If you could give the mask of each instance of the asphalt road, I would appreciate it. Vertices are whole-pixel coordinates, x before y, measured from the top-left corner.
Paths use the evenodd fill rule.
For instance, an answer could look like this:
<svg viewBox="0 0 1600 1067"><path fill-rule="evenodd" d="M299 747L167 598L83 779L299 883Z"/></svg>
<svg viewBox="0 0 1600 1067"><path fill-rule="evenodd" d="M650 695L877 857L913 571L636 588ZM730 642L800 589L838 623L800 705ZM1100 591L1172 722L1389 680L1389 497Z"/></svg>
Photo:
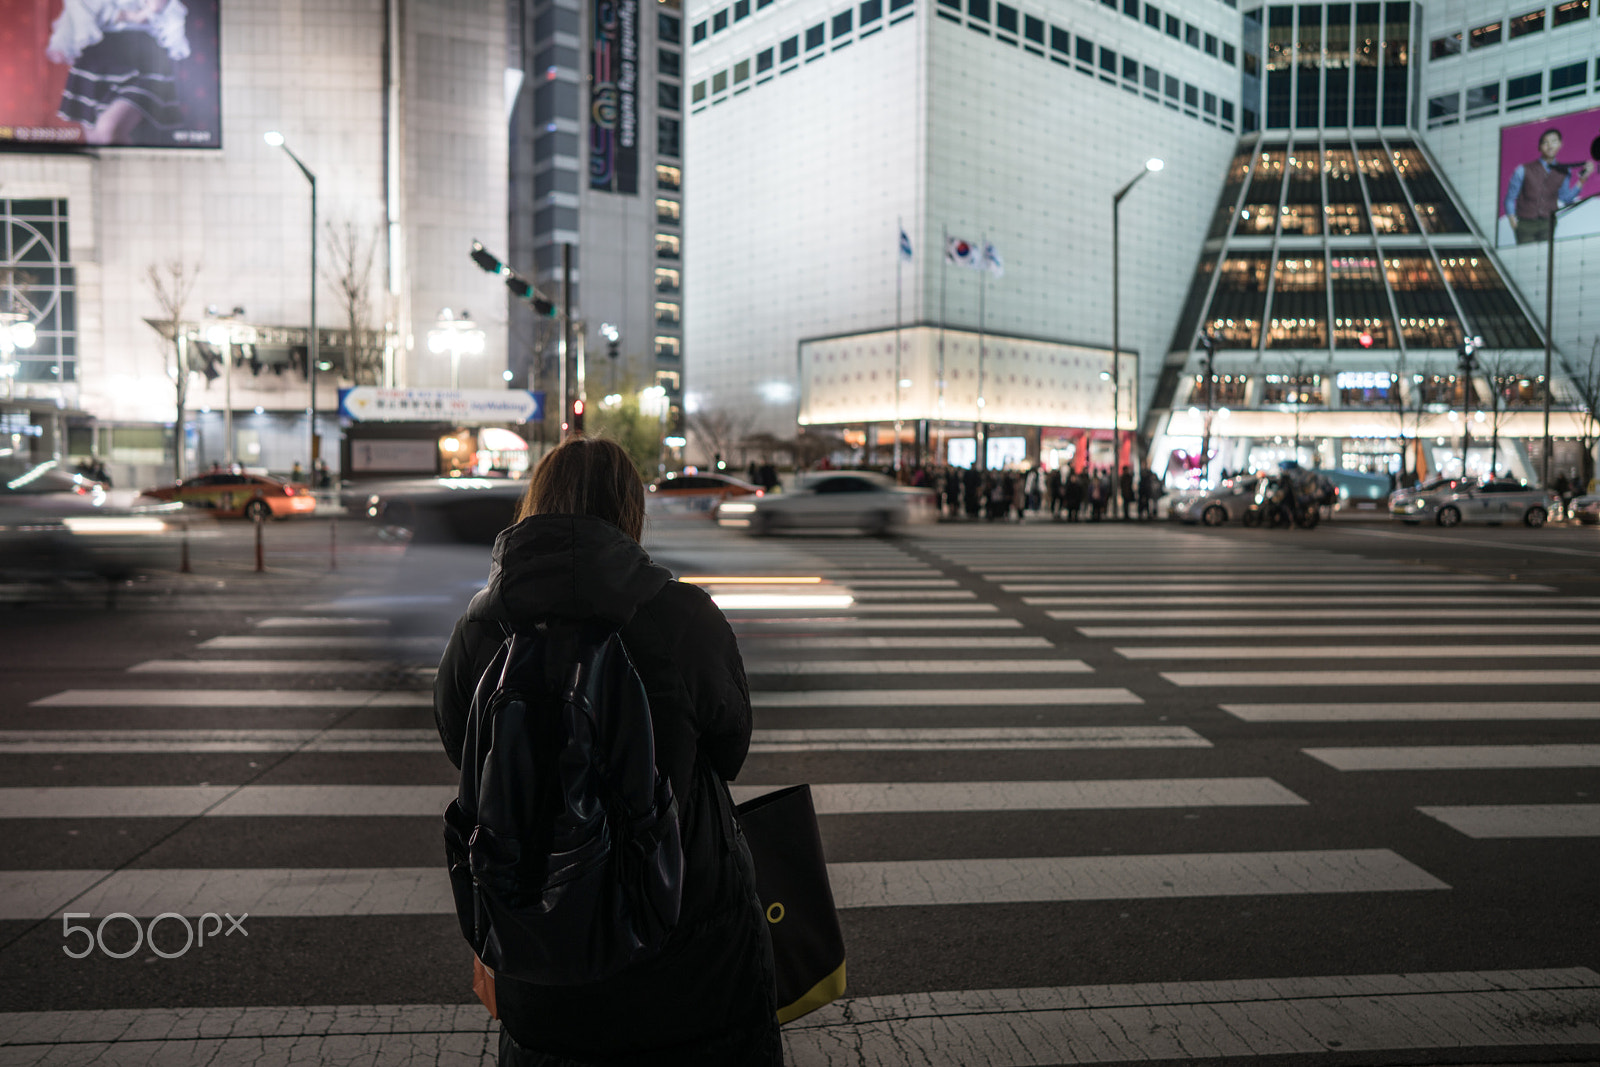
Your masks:
<svg viewBox="0 0 1600 1067"><path fill-rule="evenodd" d="M848 998L786 1027L792 1064L1043 1064L1083 1062L1572 1063L1600 1059L1600 530L1423 527L1337 522L1309 532L1123 524L939 525L891 541L841 537L750 539L695 523L663 524L646 540L680 576L823 578L813 586L711 584L717 594L850 594L848 609L730 609L749 667L757 733L738 788L812 783L849 949ZM0 1062L259 1063L290 1050L310 1062L362 1048L378 1063L457 1054L474 1063L493 1045L469 987L471 958L445 902L439 815L455 774L435 742L426 692L447 615L435 596L459 595L487 561L482 549L411 561L360 523L269 523L263 575L254 573L249 529L235 527L193 547L194 574L159 574L116 590L73 586L0 614ZM250 913L244 929L183 950L183 925L169 917L135 952L132 921L114 918L84 958L85 934L64 934L64 912L95 928L106 915Z"/></svg>

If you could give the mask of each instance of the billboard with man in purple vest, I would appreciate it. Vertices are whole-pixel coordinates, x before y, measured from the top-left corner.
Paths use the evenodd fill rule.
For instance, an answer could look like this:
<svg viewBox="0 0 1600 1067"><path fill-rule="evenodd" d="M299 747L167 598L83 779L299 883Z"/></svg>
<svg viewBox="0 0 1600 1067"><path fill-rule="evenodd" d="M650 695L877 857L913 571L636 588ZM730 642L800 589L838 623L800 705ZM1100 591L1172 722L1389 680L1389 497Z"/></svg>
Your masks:
<svg viewBox="0 0 1600 1067"><path fill-rule="evenodd" d="M1502 128L1501 135L1497 244L1502 247L1547 241L1554 225L1555 236L1560 239L1600 235L1600 177L1596 176L1600 154L1600 107Z"/></svg>

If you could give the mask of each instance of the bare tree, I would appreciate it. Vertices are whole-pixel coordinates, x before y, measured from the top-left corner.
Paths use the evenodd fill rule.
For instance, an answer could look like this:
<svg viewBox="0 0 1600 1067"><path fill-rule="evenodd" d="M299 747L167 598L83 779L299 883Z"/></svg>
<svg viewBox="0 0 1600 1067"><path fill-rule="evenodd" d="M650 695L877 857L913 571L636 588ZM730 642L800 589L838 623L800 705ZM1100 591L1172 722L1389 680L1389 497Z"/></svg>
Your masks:
<svg viewBox="0 0 1600 1067"><path fill-rule="evenodd" d="M1513 405L1521 396L1523 389L1530 385L1535 374L1527 361L1512 359L1504 350L1487 359L1479 359L1485 372L1489 387L1487 398L1482 406L1491 424L1491 452L1490 477L1494 476L1498 466L1498 443L1500 431Z"/></svg>
<svg viewBox="0 0 1600 1067"><path fill-rule="evenodd" d="M364 234L354 222L346 221L342 226L329 223L328 242L331 264L324 274L338 294L345 313L347 330L345 372L357 385L379 384L382 370L382 345L370 328L371 304L371 276L380 234L376 227Z"/></svg>
<svg viewBox="0 0 1600 1067"><path fill-rule="evenodd" d="M752 414L724 408L715 408L686 415L687 426L713 453L730 462L734 451L748 435L755 420Z"/></svg>
<svg viewBox="0 0 1600 1067"><path fill-rule="evenodd" d="M1575 361L1563 353L1560 357L1563 373L1570 383L1577 399L1579 436L1581 444L1582 485L1586 488L1595 477L1595 447L1600 441L1600 334L1592 342L1586 362ZM1550 388L1551 383L1545 382L1545 388Z"/></svg>
<svg viewBox="0 0 1600 1067"><path fill-rule="evenodd" d="M1397 476L1401 485L1411 484L1408 475L1413 478L1417 475L1414 443L1420 435L1420 428L1426 409L1424 385L1427 379L1429 367L1427 361L1416 371L1408 372L1405 354L1400 354L1391 375L1388 410L1395 420L1401 445L1401 466ZM1411 400L1409 408L1405 400L1408 389Z"/></svg>
<svg viewBox="0 0 1600 1067"><path fill-rule="evenodd" d="M182 479L185 441L187 395L191 367L188 348L182 329L183 310L195 284L200 270L198 262L191 268L180 260L171 260L164 264L148 264L145 279L161 313L159 318L148 320L172 347L176 411L174 457L174 478Z"/></svg>

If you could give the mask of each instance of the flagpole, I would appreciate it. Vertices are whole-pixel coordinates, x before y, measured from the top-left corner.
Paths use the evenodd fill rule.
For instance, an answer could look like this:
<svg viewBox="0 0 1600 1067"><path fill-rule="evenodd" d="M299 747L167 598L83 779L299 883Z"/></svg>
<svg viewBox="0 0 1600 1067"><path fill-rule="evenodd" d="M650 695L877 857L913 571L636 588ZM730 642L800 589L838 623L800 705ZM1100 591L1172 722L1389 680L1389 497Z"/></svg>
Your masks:
<svg viewBox="0 0 1600 1067"><path fill-rule="evenodd" d="M941 436L945 435L945 400L946 378L945 347L945 320L949 242L947 224L942 226L941 273L941 289L939 313L938 370L938 423ZM946 450L946 462L950 461Z"/></svg>
<svg viewBox="0 0 1600 1067"><path fill-rule="evenodd" d="M902 467L901 436L902 426L900 396L901 392L901 373L902 278L904 257L902 244L903 218L897 217L896 251L895 256L897 266L895 347L893 391L894 401L894 420L895 436L893 450L893 466L898 477Z"/></svg>
<svg viewBox="0 0 1600 1067"><path fill-rule="evenodd" d="M977 368L977 421L975 425L975 443L980 470L987 470L987 452L986 425L984 421L985 319L985 303L987 268L986 262L988 241L985 233L980 244L980 292L979 345Z"/></svg>

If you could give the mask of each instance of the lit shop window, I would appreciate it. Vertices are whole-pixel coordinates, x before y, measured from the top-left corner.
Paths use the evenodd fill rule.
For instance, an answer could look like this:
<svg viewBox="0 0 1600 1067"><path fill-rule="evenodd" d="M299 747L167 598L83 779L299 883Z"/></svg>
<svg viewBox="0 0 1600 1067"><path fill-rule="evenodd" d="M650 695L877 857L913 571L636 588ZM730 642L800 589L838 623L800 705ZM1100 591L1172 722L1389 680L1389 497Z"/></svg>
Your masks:
<svg viewBox="0 0 1600 1067"><path fill-rule="evenodd" d="M655 236L655 246L657 257L667 259L678 259L681 255L681 240L678 235L657 232Z"/></svg>
<svg viewBox="0 0 1600 1067"><path fill-rule="evenodd" d="M1555 6L1553 17L1553 25L1558 27L1589 18L1590 11L1590 0L1567 0L1567 2L1559 3Z"/></svg>
<svg viewBox="0 0 1600 1067"><path fill-rule="evenodd" d="M1372 208L1372 220L1375 233L1383 234L1399 234L1416 232L1409 213L1405 205L1400 203L1373 203Z"/></svg>
<svg viewBox="0 0 1600 1067"><path fill-rule="evenodd" d="M677 167L662 165L657 165L655 169L657 187L662 189L677 190L681 188L681 170Z"/></svg>
<svg viewBox="0 0 1600 1067"><path fill-rule="evenodd" d="M1281 318L1274 316L1269 325L1268 348L1326 348L1326 323L1321 317L1301 317Z"/></svg>
<svg viewBox="0 0 1600 1067"><path fill-rule="evenodd" d="M677 201L661 198L657 198L654 203L658 222L677 224L681 219L681 204Z"/></svg>
<svg viewBox="0 0 1600 1067"><path fill-rule="evenodd" d="M1512 40L1534 33L1542 32L1545 27L1545 10L1542 8L1510 19L1510 26L1509 35Z"/></svg>
<svg viewBox="0 0 1600 1067"><path fill-rule="evenodd" d="M1361 348L1393 349L1395 345L1393 332L1387 317L1351 317L1335 319L1335 347L1348 349Z"/></svg>
<svg viewBox="0 0 1600 1067"><path fill-rule="evenodd" d="M654 305L655 320L658 324L675 325L681 322L681 305L671 302L657 301Z"/></svg>
<svg viewBox="0 0 1600 1067"><path fill-rule="evenodd" d="M659 359L678 359L681 354L681 340L675 336L665 335L655 335L654 340L655 357Z"/></svg>
<svg viewBox="0 0 1600 1067"><path fill-rule="evenodd" d="M1225 318L1217 317L1208 324L1208 332L1217 339L1218 347L1228 349L1255 349L1259 343L1260 322L1253 318Z"/></svg>
<svg viewBox="0 0 1600 1067"><path fill-rule="evenodd" d="M1236 233L1243 235L1270 233L1275 229L1276 213L1274 206L1269 204L1251 204L1244 207L1241 211Z"/></svg>
<svg viewBox="0 0 1600 1067"><path fill-rule="evenodd" d="M1470 30L1468 39L1471 49L1477 49L1499 43L1502 38L1503 23L1498 21L1476 27Z"/></svg>
<svg viewBox="0 0 1600 1067"><path fill-rule="evenodd" d="M654 287L657 292L666 293L678 293L681 286L681 275L679 270L670 268L655 267L654 272Z"/></svg>
<svg viewBox="0 0 1600 1067"><path fill-rule="evenodd" d="M1339 392L1341 406L1348 408L1369 408L1390 406L1398 388L1396 374L1379 371L1347 371L1336 374L1335 385Z"/></svg>
<svg viewBox="0 0 1600 1067"><path fill-rule="evenodd" d="M1320 227L1322 211L1318 205L1310 204L1284 205L1280 214L1282 232L1287 235L1291 234L1309 236L1314 236L1320 233Z"/></svg>
<svg viewBox="0 0 1600 1067"><path fill-rule="evenodd" d="M1239 406L1245 404L1249 383L1249 377L1245 375L1214 374L1212 375L1211 400L1216 405ZM1191 396L1196 399L1205 397L1206 393L1204 375L1194 375L1194 390Z"/></svg>
<svg viewBox="0 0 1600 1067"><path fill-rule="evenodd" d="M1262 403L1268 405L1320 405L1324 404L1323 380L1320 374L1266 374L1264 380Z"/></svg>

